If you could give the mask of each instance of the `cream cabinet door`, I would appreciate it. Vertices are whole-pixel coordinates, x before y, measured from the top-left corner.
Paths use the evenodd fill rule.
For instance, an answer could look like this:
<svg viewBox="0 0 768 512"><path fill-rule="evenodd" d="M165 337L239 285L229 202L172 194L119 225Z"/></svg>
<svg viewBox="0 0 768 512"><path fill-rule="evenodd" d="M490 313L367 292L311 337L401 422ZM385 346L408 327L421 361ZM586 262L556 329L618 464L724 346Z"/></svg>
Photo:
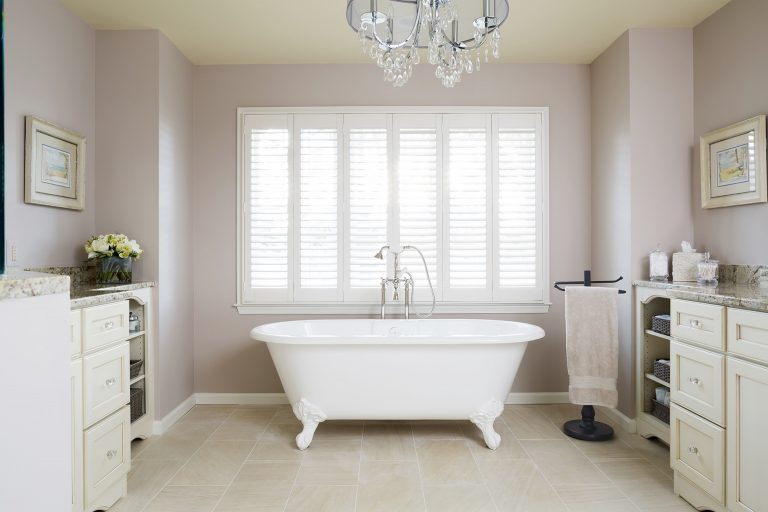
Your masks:
<svg viewBox="0 0 768 512"><path fill-rule="evenodd" d="M727 490L728 509L733 512L768 512L768 485L765 472L768 459L768 437L765 432L768 421L768 368L736 359L728 356L727 361Z"/></svg>
<svg viewBox="0 0 768 512"><path fill-rule="evenodd" d="M128 343L123 343L112 348L100 351L84 357L84 408L83 413L84 425L88 427L129 403L130 399L129 395L130 391L129 386L130 379L129 372L130 349Z"/></svg>
<svg viewBox="0 0 768 512"><path fill-rule="evenodd" d="M717 305L706 304L678 299L672 299L670 307L671 324L670 326L671 336L710 348L721 350L725 350L725 307Z"/></svg>
<svg viewBox="0 0 768 512"><path fill-rule="evenodd" d="M83 410L82 383L82 360L78 359L71 362L70 366L71 370L70 376L72 417L71 421L72 433L72 512L82 512L84 504L83 499Z"/></svg>
<svg viewBox="0 0 768 512"><path fill-rule="evenodd" d="M763 362L768 364L768 313L758 312L732 308L728 308L727 319L727 346L728 352Z"/></svg>
<svg viewBox="0 0 768 512"><path fill-rule="evenodd" d="M725 426L724 417L724 391L725 369L725 356L706 350L673 341L670 347L671 370L670 375L671 397L672 401L705 418L721 426Z"/></svg>

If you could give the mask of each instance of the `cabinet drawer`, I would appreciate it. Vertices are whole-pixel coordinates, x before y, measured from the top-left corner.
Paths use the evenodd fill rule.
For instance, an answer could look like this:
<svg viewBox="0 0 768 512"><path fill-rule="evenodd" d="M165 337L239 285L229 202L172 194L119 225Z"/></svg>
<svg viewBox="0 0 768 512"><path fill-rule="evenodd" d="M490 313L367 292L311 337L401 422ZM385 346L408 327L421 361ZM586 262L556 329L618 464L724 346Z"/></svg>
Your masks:
<svg viewBox="0 0 768 512"><path fill-rule="evenodd" d="M85 467L84 490L86 503L90 503L111 486L127 474L130 469L130 408L126 406L84 432L84 451Z"/></svg>
<svg viewBox="0 0 768 512"><path fill-rule="evenodd" d="M114 412L129 402L129 362L130 352L128 342L84 357L84 423L86 427L91 425Z"/></svg>
<svg viewBox="0 0 768 512"><path fill-rule="evenodd" d="M671 362L670 376L671 396L672 401L724 427L724 398L725 356L706 350L697 348L673 341L670 346Z"/></svg>
<svg viewBox="0 0 768 512"><path fill-rule="evenodd" d="M732 308L728 308L727 329L727 344L729 352L757 360L768 364L768 313L763 313Z"/></svg>
<svg viewBox="0 0 768 512"><path fill-rule="evenodd" d="M128 328L128 322L129 310L128 301L122 301L120 302L83 309L84 351L89 351L102 346L118 341L127 337L129 333Z"/></svg>
<svg viewBox="0 0 768 512"><path fill-rule="evenodd" d="M672 404L670 418L671 436L670 451L671 467L720 503L724 503L724 429L684 409L676 404Z"/></svg>
<svg viewBox="0 0 768 512"><path fill-rule="evenodd" d="M672 299L670 308L671 324L671 336L720 350L724 350L725 346L724 332L725 324L725 307L682 300Z"/></svg>
<svg viewBox="0 0 768 512"><path fill-rule="evenodd" d="M70 312L70 323L71 341L70 348L71 356L75 357L81 354L82 348L82 314L81 310L75 310Z"/></svg>

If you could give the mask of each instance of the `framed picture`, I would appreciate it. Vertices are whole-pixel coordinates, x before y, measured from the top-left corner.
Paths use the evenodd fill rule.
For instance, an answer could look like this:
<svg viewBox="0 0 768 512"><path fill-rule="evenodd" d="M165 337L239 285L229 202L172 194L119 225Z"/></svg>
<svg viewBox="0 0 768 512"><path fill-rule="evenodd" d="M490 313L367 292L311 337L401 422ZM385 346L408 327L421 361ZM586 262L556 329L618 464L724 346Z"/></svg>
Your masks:
<svg viewBox="0 0 768 512"><path fill-rule="evenodd" d="M25 203L36 204L78 210L84 210L85 196L84 192L85 152L86 141L83 136L32 116L26 116L25 168Z"/></svg>
<svg viewBox="0 0 768 512"><path fill-rule="evenodd" d="M702 208L715 208L755 203L768 202L768 194L766 172L766 115L761 115L709 133L700 138L701 176L701 190Z"/></svg>

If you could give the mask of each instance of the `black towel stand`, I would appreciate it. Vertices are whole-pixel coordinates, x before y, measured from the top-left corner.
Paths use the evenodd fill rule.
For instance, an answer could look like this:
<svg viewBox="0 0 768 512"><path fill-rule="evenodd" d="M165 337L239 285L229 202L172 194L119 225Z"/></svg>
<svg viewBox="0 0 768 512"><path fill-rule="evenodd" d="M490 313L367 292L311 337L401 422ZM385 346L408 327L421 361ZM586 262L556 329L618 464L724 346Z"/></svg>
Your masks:
<svg viewBox="0 0 768 512"><path fill-rule="evenodd" d="M608 425L603 423L594 421L595 415L595 408L591 405L583 405L581 412L581 419L567 421L563 426L563 430L565 434L576 439L587 441L605 441L610 439L614 433L613 429ZM584 270L584 281L559 281L554 284L555 288L561 291L566 291L560 285L577 285L590 286L595 283L600 284L607 284L616 283L622 280L623 276L611 281L593 281L591 278L591 270ZM626 294L626 290L618 290L618 294Z"/></svg>

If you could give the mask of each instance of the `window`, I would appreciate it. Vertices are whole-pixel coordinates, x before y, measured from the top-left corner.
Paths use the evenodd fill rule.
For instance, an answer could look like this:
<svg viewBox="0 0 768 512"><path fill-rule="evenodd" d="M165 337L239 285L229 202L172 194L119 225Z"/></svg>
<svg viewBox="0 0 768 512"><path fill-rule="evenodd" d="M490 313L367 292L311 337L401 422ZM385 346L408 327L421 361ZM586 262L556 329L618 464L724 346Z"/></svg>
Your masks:
<svg viewBox="0 0 768 512"><path fill-rule="evenodd" d="M375 313L380 300L380 278L393 268L391 255L385 262L372 257L382 245L418 247L423 252L438 301L437 312L546 312L548 301L547 185L548 173L548 112L546 108L389 109L248 109L239 109L239 197L238 306L242 313ZM405 252L400 263L414 276L416 302L430 300L424 265L416 252Z"/></svg>

